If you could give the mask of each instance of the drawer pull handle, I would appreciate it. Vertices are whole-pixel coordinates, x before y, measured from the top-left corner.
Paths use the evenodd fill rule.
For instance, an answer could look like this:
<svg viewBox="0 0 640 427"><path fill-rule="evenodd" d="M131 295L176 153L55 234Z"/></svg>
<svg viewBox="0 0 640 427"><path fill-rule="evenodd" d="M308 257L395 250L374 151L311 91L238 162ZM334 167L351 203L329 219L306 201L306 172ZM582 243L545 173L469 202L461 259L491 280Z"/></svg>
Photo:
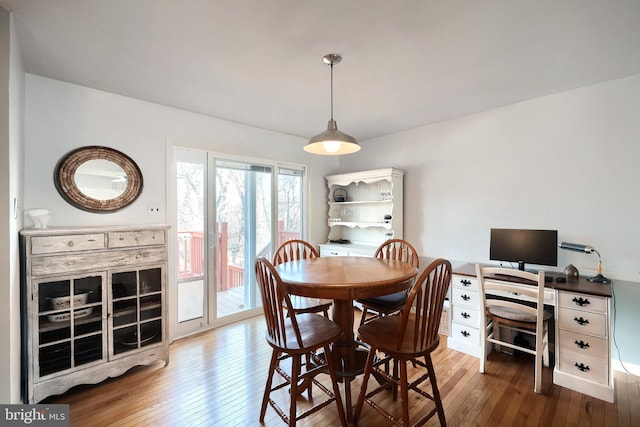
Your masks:
<svg viewBox="0 0 640 427"><path fill-rule="evenodd" d="M574 321L580 325L584 325L589 324L589 320L582 317L579 318L575 317L574 316Z"/></svg>
<svg viewBox="0 0 640 427"><path fill-rule="evenodd" d="M572 301L576 303L576 305L580 306L582 307L587 305L591 303L590 302L587 298L583 299L582 297L576 298L575 296Z"/></svg>
<svg viewBox="0 0 640 427"><path fill-rule="evenodd" d="M467 279L464 279L460 280L460 283L465 286L469 286L471 285L471 281Z"/></svg>
<svg viewBox="0 0 640 427"><path fill-rule="evenodd" d="M465 312L461 313L461 316L466 319L470 318L471 316L471 315Z"/></svg>
<svg viewBox="0 0 640 427"><path fill-rule="evenodd" d="M67 244L68 247L72 247L74 245L73 241L69 241Z"/></svg>
<svg viewBox="0 0 640 427"><path fill-rule="evenodd" d="M462 297L461 298L466 301L468 301L472 298L468 296L469 295L464 294L460 296Z"/></svg>
<svg viewBox="0 0 640 427"><path fill-rule="evenodd" d="M583 340L577 341L576 339L575 343L578 347L582 349L589 348L589 343L585 343Z"/></svg>
<svg viewBox="0 0 640 427"><path fill-rule="evenodd" d="M470 333L466 331L461 331L461 334L465 337L469 337L470 335Z"/></svg>
<svg viewBox="0 0 640 427"><path fill-rule="evenodd" d="M585 372L589 371L590 369L588 365L584 365L583 363L578 364L576 361L575 365L580 371Z"/></svg>

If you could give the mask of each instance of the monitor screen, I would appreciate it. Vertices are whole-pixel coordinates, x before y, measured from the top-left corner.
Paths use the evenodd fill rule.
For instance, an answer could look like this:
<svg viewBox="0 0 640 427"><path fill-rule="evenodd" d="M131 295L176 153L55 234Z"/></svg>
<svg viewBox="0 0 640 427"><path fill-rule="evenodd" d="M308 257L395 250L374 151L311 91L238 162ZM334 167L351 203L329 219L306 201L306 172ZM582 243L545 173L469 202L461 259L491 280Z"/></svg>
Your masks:
<svg viewBox="0 0 640 427"><path fill-rule="evenodd" d="M525 270L525 264L533 264L549 266L557 266L557 255L558 251L557 234L557 230L504 229L492 228L490 238L490 260L499 261L518 262L518 269Z"/></svg>

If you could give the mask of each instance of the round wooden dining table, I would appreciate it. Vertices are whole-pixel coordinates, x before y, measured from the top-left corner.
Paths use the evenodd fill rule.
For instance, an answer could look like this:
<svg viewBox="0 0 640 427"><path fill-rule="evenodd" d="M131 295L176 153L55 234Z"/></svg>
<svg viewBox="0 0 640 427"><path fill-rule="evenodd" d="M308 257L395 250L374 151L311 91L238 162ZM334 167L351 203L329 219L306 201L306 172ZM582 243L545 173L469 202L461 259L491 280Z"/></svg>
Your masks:
<svg viewBox="0 0 640 427"><path fill-rule="evenodd" d="M342 327L342 336L332 347L332 352L339 375L345 383L345 399L348 419L351 411L350 381L363 372L367 353L354 338L354 315L353 300L385 295L409 289L412 285L418 271L416 267L404 262L373 257L347 257L322 257L286 262L275 267L290 294L317 298L332 299L334 303L332 310L332 320Z"/></svg>

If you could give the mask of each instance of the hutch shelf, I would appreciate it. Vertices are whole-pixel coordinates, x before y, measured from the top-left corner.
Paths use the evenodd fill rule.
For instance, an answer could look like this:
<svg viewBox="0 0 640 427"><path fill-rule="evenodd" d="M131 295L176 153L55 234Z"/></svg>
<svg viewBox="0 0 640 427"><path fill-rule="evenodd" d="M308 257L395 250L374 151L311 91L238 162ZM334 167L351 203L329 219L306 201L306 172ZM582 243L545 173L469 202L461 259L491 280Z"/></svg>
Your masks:
<svg viewBox="0 0 640 427"><path fill-rule="evenodd" d="M328 243L319 245L321 256L372 256L379 245L390 238L403 238L403 183L404 171L393 168L366 171L326 176L328 188L328 222L329 230Z"/></svg>

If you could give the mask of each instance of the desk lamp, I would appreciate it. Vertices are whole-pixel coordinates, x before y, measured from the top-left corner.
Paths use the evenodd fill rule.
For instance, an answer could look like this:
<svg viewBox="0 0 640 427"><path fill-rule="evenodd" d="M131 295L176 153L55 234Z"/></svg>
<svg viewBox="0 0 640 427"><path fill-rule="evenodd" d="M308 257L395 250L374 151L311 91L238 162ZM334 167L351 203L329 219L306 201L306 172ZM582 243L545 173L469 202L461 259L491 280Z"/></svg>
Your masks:
<svg viewBox="0 0 640 427"><path fill-rule="evenodd" d="M597 275L587 279L588 281L592 282L601 283L605 284L610 283L610 280L602 275L602 264L601 257L598 251L591 246L565 242L562 242L559 246L559 248L572 251L581 252L589 254L595 252L599 257L597 269Z"/></svg>

